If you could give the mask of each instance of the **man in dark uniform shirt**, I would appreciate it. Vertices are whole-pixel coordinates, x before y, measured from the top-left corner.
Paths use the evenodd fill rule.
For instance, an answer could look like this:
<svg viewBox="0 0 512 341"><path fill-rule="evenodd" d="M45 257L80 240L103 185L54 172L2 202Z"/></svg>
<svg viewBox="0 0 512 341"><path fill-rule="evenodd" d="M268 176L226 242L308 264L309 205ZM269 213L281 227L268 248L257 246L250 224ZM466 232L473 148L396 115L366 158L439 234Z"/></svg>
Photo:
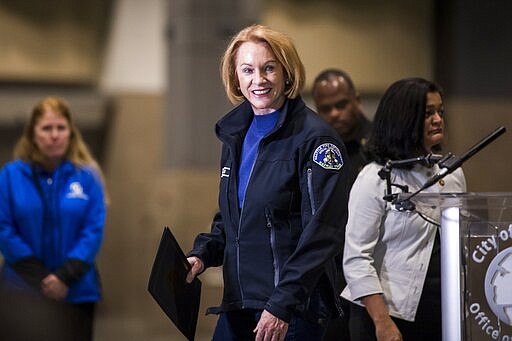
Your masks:
<svg viewBox="0 0 512 341"><path fill-rule="evenodd" d="M328 122L335 128L345 144L348 151L350 162L350 170L351 184L355 179L359 171L367 162L361 150L365 143L370 132L371 127L371 123L364 114L362 110L362 104L360 96L356 90L350 77L346 72L336 69L327 69L319 74L315 79L312 90L312 97L316 106L318 114Z"/></svg>
<svg viewBox="0 0 512 341"><path fill-rule="evenodd" d="M319 74L315 79L312 90L312 95L318 114L334 127L342 139L346 147L350 162L349 169L350 187L355 180L360 170L367 162L362 149L371 130L371 123L363 113L361 99L350 77L346 72L336 69L327 69ZM342 340L350 340L348 328L349 308L348 303L342 299L345 316L330 321L324 341ZM336 290L340 293L346 284L342 271L342 252L336 259L339 266L340 276Z"/></svg>

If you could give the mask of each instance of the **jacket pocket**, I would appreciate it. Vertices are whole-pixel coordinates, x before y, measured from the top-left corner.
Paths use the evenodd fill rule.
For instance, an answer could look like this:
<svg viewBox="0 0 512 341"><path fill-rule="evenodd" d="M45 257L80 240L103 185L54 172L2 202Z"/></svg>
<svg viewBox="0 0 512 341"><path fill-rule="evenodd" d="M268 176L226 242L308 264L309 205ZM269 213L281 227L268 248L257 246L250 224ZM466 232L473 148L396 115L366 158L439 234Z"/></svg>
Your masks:
<svg viewBox="0 0 512 341"><path fill-rule="evenodd" d="M316 205L314 193L313 178L313 172L311 167L309 166L306 171L308 173L306 174L307 180L307 186L309 201L311 209L311 214L315 216L316 210Z"/></svg>
<svg viewBox="0 0 512 341"><path fill-rule="evenodd" d="M269 208L265 208L265 212L266 226L269 232L269 239L272 255L272 259L274 274L274 287L276 287L279 281L280 267L278 255L278 247L277 243L276 232L271 212Z"/></svg>

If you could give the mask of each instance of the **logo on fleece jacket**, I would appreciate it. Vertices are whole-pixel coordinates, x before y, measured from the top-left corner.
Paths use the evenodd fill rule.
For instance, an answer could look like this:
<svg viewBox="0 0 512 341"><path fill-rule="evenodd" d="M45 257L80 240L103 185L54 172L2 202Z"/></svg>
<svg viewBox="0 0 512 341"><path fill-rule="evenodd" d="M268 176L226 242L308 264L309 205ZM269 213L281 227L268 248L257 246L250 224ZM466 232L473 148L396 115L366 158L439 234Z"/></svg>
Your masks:
<svg viewBox="0 0 512 341"><path fill-rule="evenodd" d="M87 200L89 199L88 195L83 192L83 188L79 182L72 182L69 186L69 191L66 195L67 198L75 198Z"/></svg>
<svg viewBox="0 0 512 341"><path fill-rule="evenodd" d="M337 170L341 169L344 163L341 154L340 150L334 144L328 143L324 143L317 147L313 155L313 161L325 169L332 170Z"/></svg>

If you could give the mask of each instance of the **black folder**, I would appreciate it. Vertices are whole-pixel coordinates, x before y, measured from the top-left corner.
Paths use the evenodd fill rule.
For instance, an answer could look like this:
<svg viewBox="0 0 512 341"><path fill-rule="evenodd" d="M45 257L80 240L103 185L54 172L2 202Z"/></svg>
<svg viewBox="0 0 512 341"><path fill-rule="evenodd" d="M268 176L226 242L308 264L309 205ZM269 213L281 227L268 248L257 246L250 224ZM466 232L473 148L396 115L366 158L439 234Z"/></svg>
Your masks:
<svg viewBox="0 0 512 341"><path fill-rule="evenodd" d="M187 260L185 255L168 227L165 227L163 233L153 265L148 284L148 290L152 296L165 313L188 340L194 340L200 303L201 283L197 277L190 284L186 282L186 276L191 267Z"/></svg>

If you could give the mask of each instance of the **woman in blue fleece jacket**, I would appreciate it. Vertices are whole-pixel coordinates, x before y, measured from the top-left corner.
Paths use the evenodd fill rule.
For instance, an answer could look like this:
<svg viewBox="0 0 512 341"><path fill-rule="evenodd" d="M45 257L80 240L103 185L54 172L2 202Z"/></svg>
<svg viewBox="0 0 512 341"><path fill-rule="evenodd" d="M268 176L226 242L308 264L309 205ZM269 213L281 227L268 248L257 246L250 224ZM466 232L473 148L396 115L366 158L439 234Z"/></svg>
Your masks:
<svg viewBox="0 0 512 341"><path fill-rule="evenodd" d="M9 288L24 289L29 293L36 290L51 301L48 306L59 303L65 310L66 321L62 321L62 328L70 327L69 321L81 321L74 339L91 340L95 302L101 298L100 285L95 260L102 241L105 218L105 197L101 170L91 155L78 130L72 122L69 108L63 100L55 97L48 97L35 106L29 121L14 150L15 160L6 164L0 172L0 250L4 258L1 276L3 282L8 284Z"/></svg>

